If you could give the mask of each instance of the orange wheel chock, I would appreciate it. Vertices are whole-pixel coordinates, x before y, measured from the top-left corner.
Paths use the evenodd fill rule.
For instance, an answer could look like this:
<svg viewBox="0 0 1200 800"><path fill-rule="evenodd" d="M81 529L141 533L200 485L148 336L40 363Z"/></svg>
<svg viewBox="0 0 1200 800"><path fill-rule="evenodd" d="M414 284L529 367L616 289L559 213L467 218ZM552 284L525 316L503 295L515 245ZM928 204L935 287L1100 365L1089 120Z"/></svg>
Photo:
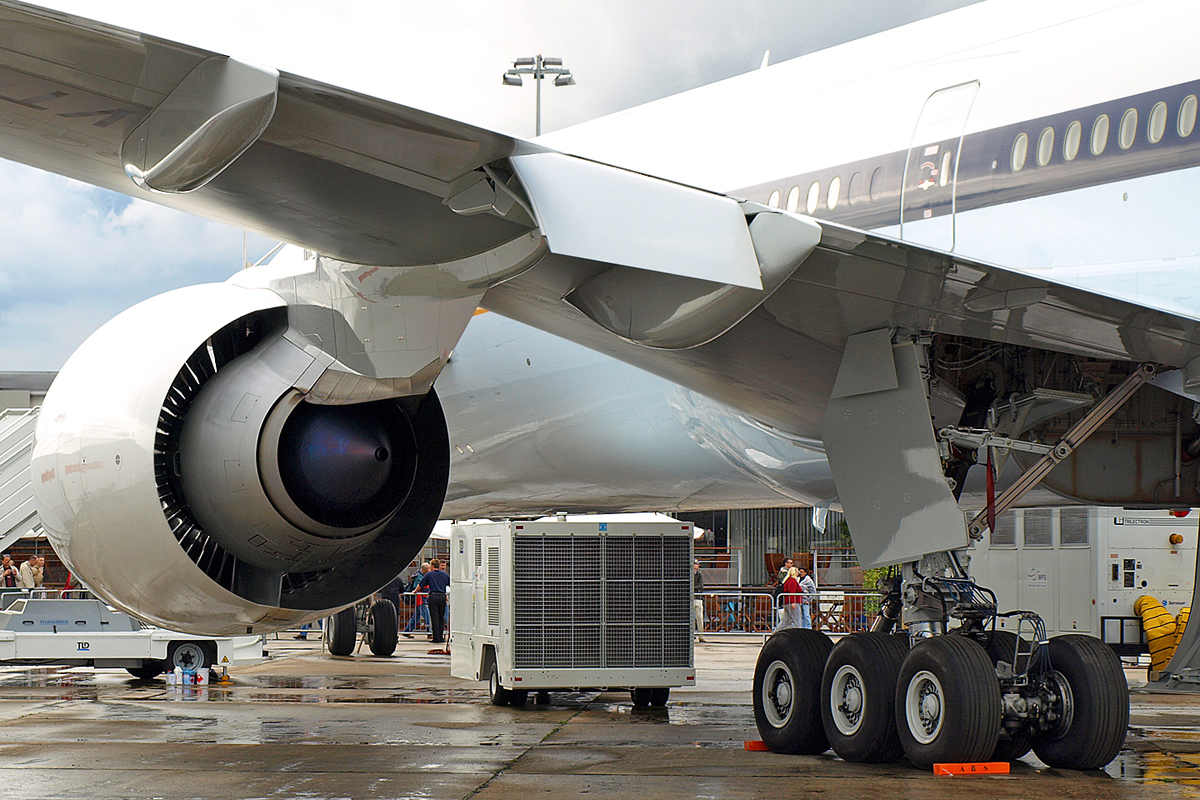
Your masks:
<svg viewBox="0 0 1200 800"><path fill-rule="evenodd" d="M1011 765L1007 762L977 762L975 763L934 763L933 768L934 774L938 776L964 776L998 774L1009 774Z"/></svg>

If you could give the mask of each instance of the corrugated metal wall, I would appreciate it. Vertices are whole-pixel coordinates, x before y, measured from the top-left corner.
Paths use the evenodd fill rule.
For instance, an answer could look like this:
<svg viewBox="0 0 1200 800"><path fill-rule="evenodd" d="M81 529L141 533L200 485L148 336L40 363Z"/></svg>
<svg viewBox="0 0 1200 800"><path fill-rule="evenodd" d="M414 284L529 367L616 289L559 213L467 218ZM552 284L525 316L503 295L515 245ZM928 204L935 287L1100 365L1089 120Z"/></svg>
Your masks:
<svg viewBox="0 0 1200 800"><path fill-rule="evenodd" d="M817 546L837 546L841 544L840 532L842 528L843 514L831 511L827 517L825 534L818 531L812 526L812 510L808 508L777 508L773 509L756 509L730 510L728 519L729 543L730 548L740 548L743 555L743 584L747 586L761 586L768 581L763 554L806 552Z"/></svg>

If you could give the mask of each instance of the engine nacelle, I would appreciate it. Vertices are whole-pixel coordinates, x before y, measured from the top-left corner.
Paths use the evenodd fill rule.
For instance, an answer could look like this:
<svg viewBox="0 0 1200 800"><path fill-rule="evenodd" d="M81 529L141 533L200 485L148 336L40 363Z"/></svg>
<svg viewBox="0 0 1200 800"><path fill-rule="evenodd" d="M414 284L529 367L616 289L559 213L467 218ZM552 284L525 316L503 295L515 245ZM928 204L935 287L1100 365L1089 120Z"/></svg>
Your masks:
<svg viewBox="0 0 1200 800"><path fill-rule="evenodd" d="M276 630L335 611L381 588L403 569L428 538L442 506L448 481L450 441L437 395L346 405L315 405L304 396L329 362L288 329L288 308L275 292L217 284L185 288L147 300L113 319L89 338L64 366L47 395L38 422L32 472L42 522L61 559L97 593L118 608L161 626L198 634L246 634Z"/></svg>

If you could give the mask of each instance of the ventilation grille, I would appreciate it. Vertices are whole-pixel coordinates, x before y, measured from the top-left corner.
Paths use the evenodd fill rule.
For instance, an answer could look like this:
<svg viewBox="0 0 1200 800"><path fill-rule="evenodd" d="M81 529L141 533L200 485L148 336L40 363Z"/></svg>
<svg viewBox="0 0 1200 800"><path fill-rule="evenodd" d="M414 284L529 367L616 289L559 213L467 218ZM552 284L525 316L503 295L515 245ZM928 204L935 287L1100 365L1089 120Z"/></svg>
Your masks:
<svg viewBox="0 0 1200 800"><path fill-rule="evenodd" d="M691 541L684 536L518 536L514 541L514 661L516 668L588 668L689 666L691 650Z"/></svg>
<svg viewBox="0 0 1200 800"><path fill-rule="evenodd" d="M1047 548L1053 545L1052 533L1052 511L1048 509L1031 509L1024 512L1024 547L1029 548Z"/></svg>
<svg viewBox="0 0 1200 800"><path fill-rule="evenodd" d="M1060 546L1067 547L1087 547L1090 543L1088 523L1088 510L1084 508L1065 508L1060 511Z"/></svg>
<svg viewBox="0 0 1200 800"><path fill-rule="evenodd" d="M990 548L1015 548L1015 512L1009 511L996 516L996 525L990 536Z"/></svg>
<svg viewBox="0 0 1200 800"><path fill-rule="evenodd" d="M226 364L255 347L268 333L286 322L286 309L273 309L246 316L220 329L191 354L177 373L163 401L156 429L154 461L156 483L163 513L175 537L186 554L208 577L227 590L233 591L234 575L238 560L201 528L194 518L187 503L178 471L179 441L187 412L203 386ZM308 582L317 575L312 574L288 576L284 583L285 591Z"/></svg>
<svg viewBox="0 0 1200 800"><path fill-rule="evenodd" d="M500 626L500 551L498 547L488 547L487 591L488 625L495 626Z"/></svg>

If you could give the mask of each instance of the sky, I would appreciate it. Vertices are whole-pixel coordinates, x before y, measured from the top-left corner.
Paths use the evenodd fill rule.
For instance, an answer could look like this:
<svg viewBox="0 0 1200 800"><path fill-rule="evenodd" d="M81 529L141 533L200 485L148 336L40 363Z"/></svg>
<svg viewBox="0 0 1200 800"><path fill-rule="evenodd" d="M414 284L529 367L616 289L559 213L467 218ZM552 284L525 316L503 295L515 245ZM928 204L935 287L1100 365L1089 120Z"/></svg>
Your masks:
<svg viewBox="0 0 1200 800"><path fill-rule="evenodd" d="M755 69L769 50L771 64L968 4L973 0L611 0L602 3L568 0L550 3L447 0L438 4L390 0L252 0L208 0L200 5L144 0L59 0L45 4L66 12L201 47L521 137L534 136L535 92L531 79L519 88L502 86L500 77L512 60L537 54L562 58L578 83L569 87L542 86L543 132L548 132ZM225 280L242 266L243 233L239 230L0 159L0 371L57 370L80 343L109 318L145 298L188 284ZM248 238L250 260L258 260L276 243L255 235Z"/></svg>

